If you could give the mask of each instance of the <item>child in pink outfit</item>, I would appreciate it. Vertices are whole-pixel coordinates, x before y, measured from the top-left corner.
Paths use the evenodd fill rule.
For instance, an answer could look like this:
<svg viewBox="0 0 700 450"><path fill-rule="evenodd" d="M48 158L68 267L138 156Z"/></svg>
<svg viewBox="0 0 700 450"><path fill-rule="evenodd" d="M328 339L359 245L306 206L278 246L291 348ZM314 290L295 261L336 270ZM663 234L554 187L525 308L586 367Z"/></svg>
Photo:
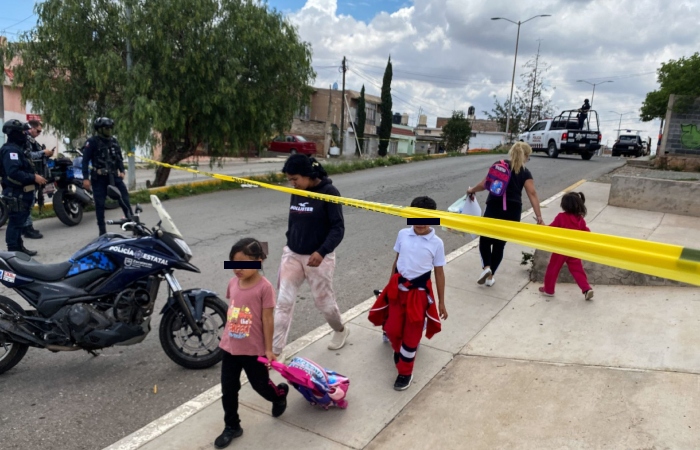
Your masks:
<svg viewBox="0 0 700 450"><path fill-rule="evenodd" d="M581 261L580 259L575 258L553 253L547 268L544 281L544 286L538 289L544 296L553 296L555 291L555 285L560 271L565 263L566 263L570 272L583 293L586 300L591 300L594 293L589 283ZM563 196L561 202L561 207L564 212L558 214L550 226L590 232L588 227L584 218L587 213L585 202L585 197L583 193L570 192Z"/></svg>

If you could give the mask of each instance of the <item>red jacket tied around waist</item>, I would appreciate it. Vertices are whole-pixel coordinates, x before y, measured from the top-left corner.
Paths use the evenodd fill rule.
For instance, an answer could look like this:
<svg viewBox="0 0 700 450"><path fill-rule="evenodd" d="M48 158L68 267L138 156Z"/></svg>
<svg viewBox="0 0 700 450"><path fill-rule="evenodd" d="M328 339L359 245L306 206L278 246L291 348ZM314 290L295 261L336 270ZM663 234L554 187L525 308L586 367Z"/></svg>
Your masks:
<svg viewBox="0 0 700 450"><path fill-rule="evenodd" d="M389 311L389 304L398 304L404 301L406 312L407 320L411 322L423 322L427 317L427 326L425 335L429 340L434 335L441 331L441 324L435 300L433 294L432 283L429 276L425 284L425 290L419 289L420 286L414 286L410 280L402 280L401 274L395 273L391 278L389 282L383 290L370 310L368 317L369 321L376 326L383 326L388 317ZM400 299L399 292L399 284L409 289L407 292L403 292Z"/></svg>

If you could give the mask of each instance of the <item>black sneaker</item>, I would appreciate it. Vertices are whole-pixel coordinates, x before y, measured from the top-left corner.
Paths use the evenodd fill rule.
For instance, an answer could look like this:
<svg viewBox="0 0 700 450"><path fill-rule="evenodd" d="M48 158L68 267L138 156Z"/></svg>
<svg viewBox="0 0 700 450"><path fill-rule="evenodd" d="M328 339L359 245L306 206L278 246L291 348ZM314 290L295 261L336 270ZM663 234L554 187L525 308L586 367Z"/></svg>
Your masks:
<svg viewBox="0 0 700 450"><path fill-rule="evenodd" d="M278 390L283 390L284 394L280 400L273 402L272 411L272 416L276 418L280 416L285 412L287 405L286 399L288 394L289 386L285 383L280 383L277 387Z"/></svg>
<svg viewBox="0 0 700 450"><path fill-rule="evenodd" d="M230 445L231 441L236 438L240 437L243 433L243 429L239 426L235 428L227 426L224 430L221 435L217 437L214 444L217 449L221 449L225 448Z"/></svg>
<svg viewBox="0 0 700 450"><path fill-rule="evenodd" d="M32 227L34 226L30 227L25 227L22 232L23 237L25 237L31 239L42 239L43 235L37 230Z"/></svg>
<svg viewBox="0 0 700 450"><path fill-rule="evenodd" d="M22 249L20 251L26 254L31 257L35 256L39 253L37 251L33 251L28 249L22 245Z"/></svg>
<svg viewBox="0 0 700 450"><path fill-rule="evenodd" d="M398 375L394 385L394 389L398 391L402 391L407 389L411 384L412 380L412 375Z"/></svg>

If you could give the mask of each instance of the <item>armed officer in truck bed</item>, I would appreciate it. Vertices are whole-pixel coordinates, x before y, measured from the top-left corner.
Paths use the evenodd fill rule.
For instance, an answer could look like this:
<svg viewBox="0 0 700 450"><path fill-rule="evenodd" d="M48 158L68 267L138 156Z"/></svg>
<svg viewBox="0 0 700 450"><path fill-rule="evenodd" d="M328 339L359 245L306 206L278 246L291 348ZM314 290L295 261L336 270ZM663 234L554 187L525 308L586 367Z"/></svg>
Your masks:
<svg viewBox="0 0 700 450"><path fill-rule="evenodd" d="M32 161L25 152L27 140L23 123L15 118L4 123L2 131L7 135L7 141L0 150L2 185L2 194L9 213L9 219L6 231L6 240L8 251L24 252L30 256L36 255L35 251L27 250L24 246L22 238L22 230L31 211L37 186L41 187L48 181L36 172Z"/></svg>
<svg viewBox="0 0 700 450"><path fill-rule="evenodd" d="M105 203L108 191L108 186L113 185L119 189L126 209L122 206L124 213L127 218L131 213L128 191L123 181L125 171L121 149L116 139L112 136L114 125L114 121L106 116L95 119L94 128L97 134L88 139L83 148L82 170L84 179L83 184L84 188L93 191L99 235L106 234L105 219Z"/></svg>

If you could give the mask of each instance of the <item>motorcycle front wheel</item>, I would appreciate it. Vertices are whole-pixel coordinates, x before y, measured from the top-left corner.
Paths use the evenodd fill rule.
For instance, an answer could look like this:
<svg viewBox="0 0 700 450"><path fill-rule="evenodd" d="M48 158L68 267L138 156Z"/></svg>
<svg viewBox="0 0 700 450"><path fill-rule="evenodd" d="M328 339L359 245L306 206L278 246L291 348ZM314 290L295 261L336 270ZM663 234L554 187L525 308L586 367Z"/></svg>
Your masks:
<svg viewBox="0 0 700 450"><path fill-rule="evenodd" d="M81 222L83 215L83 206L75 197L67 195L65 189L58 189L53 196L53 205L54 211L61 222L68 226L73 226L77 225Z"/></svg>
<svg viewBox="0 0 700 450"><path fill-rule="evenodd" d="M196 336L179 307L169 308L164 314L160 323L159 334L161 345L167 356L176 363L183 367L190 369L203 369L211 367L221 361L223 349L218 348L226 322L227 304L217 297L211 296L205 299L202 317L197 323L202 332L201 336Z"/></svg>
<svg viewBox="0 0 700 450"><path fill-rule="evenodd" d="M120 207L118 201L107 197L105 203L105 209L108 210L112 210Z"/></svg>

